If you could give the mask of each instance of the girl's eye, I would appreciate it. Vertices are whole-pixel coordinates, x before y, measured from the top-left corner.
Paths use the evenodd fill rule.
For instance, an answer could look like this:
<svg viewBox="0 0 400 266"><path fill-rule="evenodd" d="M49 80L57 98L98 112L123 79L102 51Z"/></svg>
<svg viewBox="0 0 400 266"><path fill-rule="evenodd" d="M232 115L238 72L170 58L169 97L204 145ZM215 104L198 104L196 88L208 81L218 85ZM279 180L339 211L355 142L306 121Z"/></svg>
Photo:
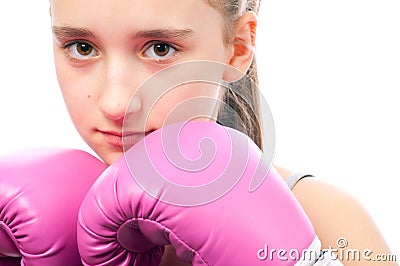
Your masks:
<svg viewBox="0 0 400 266"><path fill-rule="evenodd" d="M88 58L94 57L98 55L98 53L95 48L91 45L87 43L83 42L76 42L74 43L68 44L67 43L66 48L68 48L69 54L72 58L80 60L90 59Z"/></svg>
<svg viewBox="0 0 400 266"><path fill-rule="evenodd" d="M167 59L172 55L178 51L170 45L169 44L160 42L161 43L155 43L150 46L145 52L145 56L151 58L158 60L163 60Z"/></svg>

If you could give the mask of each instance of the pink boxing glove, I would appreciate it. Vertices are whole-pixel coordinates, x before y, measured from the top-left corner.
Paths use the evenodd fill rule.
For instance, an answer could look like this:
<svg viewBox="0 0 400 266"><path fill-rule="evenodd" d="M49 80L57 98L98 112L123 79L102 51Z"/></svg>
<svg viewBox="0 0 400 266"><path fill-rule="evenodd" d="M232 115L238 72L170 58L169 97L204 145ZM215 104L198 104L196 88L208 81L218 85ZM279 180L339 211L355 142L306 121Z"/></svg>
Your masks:
<svg viewBox="0 0 400 266"><path fill-rule="evenodd" d="M76 226L79 207L86 193L95 180L105 169L106 165L88 153L76 150L52 149L35 149L0 158L0 265L52 266L63 265L81 265L76 240Z"/></svg>
<svg viewBox="0 0 400 266"><path fill-rule="evenodd" d="M186 123L170 125L151 133L131 148L102 174L86 195L79 212L78 245L84 265L159 265L164 251L164 245L173 245L179 258L194 265L293 265L301 260L302 253L313 245L317 254L307 265L312 265L320 249L319 242L306 215L277 172L261 159L261 152L247 136L235 130L210 122L190 122ZM250 184L260 177L258 186L251 188Z"/></svg>

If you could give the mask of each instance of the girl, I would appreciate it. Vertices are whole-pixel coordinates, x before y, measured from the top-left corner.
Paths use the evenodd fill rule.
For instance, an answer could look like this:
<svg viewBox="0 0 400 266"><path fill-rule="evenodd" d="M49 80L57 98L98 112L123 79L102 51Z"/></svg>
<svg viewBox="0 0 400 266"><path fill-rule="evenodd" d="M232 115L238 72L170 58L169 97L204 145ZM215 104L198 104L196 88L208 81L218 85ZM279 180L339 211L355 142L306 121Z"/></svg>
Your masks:
<svg viewBox="0 0 400 266"><path fill-rule="evenodd" d="M135 95L140 84L153 74L171 65L192 60L207 60L226 64L241 71L257 82L257 69L253 50L255 42L259 1L253 0L122 0L117 2L109 0L51 0L50 14L54 40L54 55L57 75L67 108L75 127L84 140L106 163L111 164L123 154L123 138L122 123L128 116L134 121L141 121L143 114L146 93L138 94L133 99L134 110L129 113L124 113L132 95ZM374 252L367 257L341 261L346 265L376 265L373 259L376 254L389 254L390 250L369 216L356 200L346 193L315 178L302 178L293 174L290 170L275 166L283 178L292 184L293 192L311 220L324 248L337 248L337 240L344 238L349 242L348 248L362 251L367 249ZM246 133L262 149L261 127L259 123L259 102L257 89L244 82L235 84L241 90L239 96L231 92L223 93L211 88L187 91L177 90L170 94L154 108L147 118L146 127L138 123L130 135L136 141L150 132L162 126L166 118L166 113L184 101L198 96L221 97L240 115L240 123L233 121L232 126ZM167 248L161 265L181 265L172 248ZM221 108L216 119L225 123L231 120ZM213 113L216 106L210 106L210 117ZM388 262L381 265L393 265Z"/></svg>

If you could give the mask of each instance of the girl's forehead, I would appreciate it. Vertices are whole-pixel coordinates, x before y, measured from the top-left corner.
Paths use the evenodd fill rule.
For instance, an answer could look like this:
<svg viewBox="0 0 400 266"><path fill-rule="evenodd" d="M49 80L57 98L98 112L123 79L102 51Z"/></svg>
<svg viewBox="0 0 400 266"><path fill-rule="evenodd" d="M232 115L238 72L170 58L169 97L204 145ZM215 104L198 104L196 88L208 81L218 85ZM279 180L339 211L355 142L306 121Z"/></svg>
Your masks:
<svg viewBox="0 0 400 266"><path fill-rule="evenodd" d="M116 31L118 27L153 28L157 26L170 27L177 28L190 27L190 25L202 25L204 26L208 24L216 26L221 25L224 21L220 13L205 0L120 0L116 2L115 0L51 0L51 12L53 25L69 25L90 28L94 27L109 28Z"/></svg>
<svg viewBox="0 0 400 266"><path fill-rule="evenodd" d="M52 9L61 9L62 13L70 13L69 15L77 14L94 15L98 17L104 15L111 17L116 16L121 16L125 14L134 14L138 15L143 14L147 16L155 15L165 17L165 16L174 17L178 15L183 16L195 16L212 11L209 9L214 9L207 0L145 0L147 1L139 0L120 0L116 2L112 0L87 0L83 1L75 0L50 0ZM203 17L203 19L207 19L207 17ZM70 11L75 11L71 14Z"/></svg>

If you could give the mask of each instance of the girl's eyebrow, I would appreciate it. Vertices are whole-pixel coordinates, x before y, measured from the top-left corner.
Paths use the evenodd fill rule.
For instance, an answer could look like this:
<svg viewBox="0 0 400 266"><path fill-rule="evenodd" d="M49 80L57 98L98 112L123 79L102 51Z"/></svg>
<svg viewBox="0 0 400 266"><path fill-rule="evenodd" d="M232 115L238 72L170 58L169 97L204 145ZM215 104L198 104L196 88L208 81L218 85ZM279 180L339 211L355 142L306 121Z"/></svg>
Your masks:
<svg viewBox="0 0 400 266"><path fill-rule="evenodd" d="M186 39L195 33L192 29L172 29L168 28L166 29L161 29L147 30L139 31L133 34L132 38L149 38L164 39L162 38L171 39L177 39L181 40Z"/></svg>
<svg viewBox="0 0 400 266"><path fill-rule="evenodd" d="M52 31L54 35L58 38L76 38L78 37L83 38L87 38L89 37L94 38L95 36L93 32L88 29L68 26L52 26Z"/></svg>
<svg viewBox="0 0 400 266"><path fill-rule="evenodd" d="M142 30L132 34L132 39L139 38L154 38L158 39L167 38L183 40L188 38L195 33L192 29L175 29L167 28L165 29ZM52 29L53 34L58 38L95 38L95 34L87 28L74 27L68 26L53 26Z"/></svg>

